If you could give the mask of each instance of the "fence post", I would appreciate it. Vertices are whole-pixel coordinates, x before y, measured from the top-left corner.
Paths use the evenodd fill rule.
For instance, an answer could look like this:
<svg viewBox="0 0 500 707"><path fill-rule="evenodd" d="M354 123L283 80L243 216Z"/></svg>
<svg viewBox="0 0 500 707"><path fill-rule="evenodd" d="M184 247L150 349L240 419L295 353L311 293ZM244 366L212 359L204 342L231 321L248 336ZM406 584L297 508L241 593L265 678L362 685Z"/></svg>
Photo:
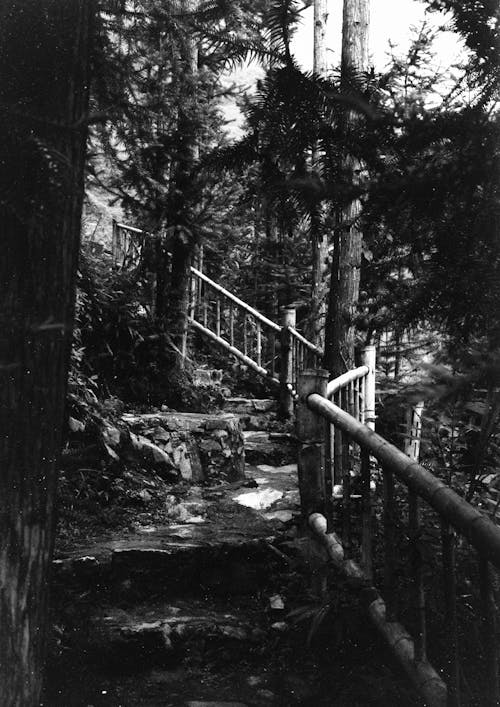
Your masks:
<svg viewBox="0 0 500 707"><path fill-rule="evenodd" d="M369 371L366 377L365 387L364 416L365 423L370 429L374 430L376 417L375 412L375 377L376 355L376 347L372 345L370 346L366 346L362 351L362 364L368 367Z"/></svg>
<svg viewBox="0 0 500 707"><path fill-rule="evenodd" d="M288 307L283 310L282 328L280 335L281 342L280 361L280 395L279 408L280 416L284 419L288 419L293 416L294 408L293 396L291 388L293 379L293 363L291 334L289 328L295 327L296 321L296 308Z"/></svg>
<svg viewBox="0 0 500 707"><path fill-rule="evenodd" d="M406 425L404 447L404 452L418 463L420 454L420 448L422 429L422 418L424 407L424 402L422 401L407 409L406 418Z"/></svg>
<svg viewBox="0 0 500 707"><path fill-rule="evenodd" d="M119 251L118 234L117 222L114 218L112 221L112 259L113 265L117 265L118 261L118 249Z"/></svg>
<svg viewBox="0 0 500 707"><path fill-rule="evenodd" d="M307 398L310 394L315 393L325 396L328 382L328 371L320 369L306 369L299 375L298 388L299 399L297 407L296 432L299 443L298 452L298 476L302 515L307 519L311 513L317 512L326 515L326 495L325 488L326 466L326 444L327 422L307 407Z"/></svg>

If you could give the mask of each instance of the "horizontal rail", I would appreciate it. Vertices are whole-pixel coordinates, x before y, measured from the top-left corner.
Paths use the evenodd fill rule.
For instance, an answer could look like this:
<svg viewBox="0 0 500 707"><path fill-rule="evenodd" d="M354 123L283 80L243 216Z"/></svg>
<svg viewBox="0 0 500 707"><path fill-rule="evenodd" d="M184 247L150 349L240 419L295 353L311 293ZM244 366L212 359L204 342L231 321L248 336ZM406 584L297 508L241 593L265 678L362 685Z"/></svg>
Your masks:
<svg viewBox="0 0 500 707"><path fill-rule="evenodd" d="M353 369L330 381L327 386L327 396L329 397L336 393L337 391L353 382L366 376L370 370L368 366L363 365L355 369Z"/></svg>
<svg viewBox="0 0 500 707"><path fill-rule="evenodd" d="M130 232L139 234L150 235L149 232L143 230L135 227L130 226L120 223L116 223L116 227Z"/></svg>
<svg viewBox="0 0 500 707"><path fill-rule="evenodd" d="M277 332L281 332L281 327L271 320L266 317L224 288L195 268L191 266L191 273L203 281L210 285L210 286L253 316L262 323Z"/></svg>
<svg viewBox="0 0 500 707"><path fill-rule="evenodd" d="M328 421L339 428L382 463L383 467L397 476L400 481L426 501L441 517L463 535L484 559L491 561L496 567L500 569L500 529L495 524L422 466L408 457L393 445L321 395L312 392L307 398L307 406Z"/></svg>
<svg viewBox="0 0 500 707"><path fill-rule="evenodd" d="M402 625L387 618L386 604L376 588L372 584L372 578L366 570L351 559L346 559L343 545L335 533L327 533L327 519L321 513L313 513L308 518L308 525L312 532L314 537L323 547L328 559L350 582L351 586L370 587L370 591L363 594L361 600L366 606L368 615L377 630L393 651L400 664L424 697L429 706L441 707L446 704L447 687L443 681L426 658L416 660L415 642Z"/></svg>
<svg viewBox="0 0 500 707"><path fill-rule="evenodd" d="M289 327L289 330L293 337L294 337L299 341L311 351L319 356L323 357L323 351L316 346L311 342L309 341L303 336L293 327Z"/></svg>
<svg viewBox="0 0 500 707"><path fill-rule="evenodd" d="M264 368L256 363L249 357L233 346L223 338L218 336L210 330L191 317L189 319L190 324L196 329L208 337L242 362L257 373L271 382L279 386L280 384L279 380L275 378Z"/></svg>

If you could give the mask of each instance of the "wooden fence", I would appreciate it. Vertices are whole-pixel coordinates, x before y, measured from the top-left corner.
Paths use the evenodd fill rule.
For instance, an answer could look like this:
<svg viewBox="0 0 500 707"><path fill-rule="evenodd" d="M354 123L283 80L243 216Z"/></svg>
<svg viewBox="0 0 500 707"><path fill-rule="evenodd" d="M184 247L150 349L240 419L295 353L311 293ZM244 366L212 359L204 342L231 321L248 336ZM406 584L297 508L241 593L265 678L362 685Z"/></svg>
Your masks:
<svg viewBox="0 0 500 707"><path fill-rule="evenodd" d="M373 585L373 530L375 523L371 483L373 460L377 461L382 472L383 492L383 589L370 596L369 615L423 695L428 706L461 705L461 675L456 592L456 533L468 541L477 560L481 602L480 610L490 706L499 705L498 654L493 579L494 568L500 569L500 530L482 513L468 503L426 469L374 432L372 424L364 424L357 402L356 378L364 372L358 370L328 384L326 370L305 370L299 381L299 401L297 413L297 435L300 441L298 474L303 512L314 535L324 546L331 561L349 577L365 586ZM419 548L422 530L422 503L437 512L441 525L443 594L449 652L444 682L427 660L426 593L423 558ZM360 549L358 558L353 557L351 500L351 469L343 469L342 540L327 527L326 512L328 508L328 467L326 463L331 427L342 436L344 451L347 444L358 448L360 464L358 492L361 496L361 521L357 545ZM396 481L406 493L408 508L409 567L412 586L412 609L415 629L412 637L396 620L397 577L396 522L398 513ZM327 398L332 391L337 401L346 404L347 410ZM365 411L365 422L371 422L371 409L368 419Z"/></svg>
<svg viewBox="0 0 500 707"><path fill-rule="evenodd" d="M282 324L277 324L237 297L195 267L191 267L190 300L189 320L190 326L279 389L280 406L282 417L292 416L297 393L298 379L303 368L320 365L323 352L299 333L296 328L295 308L284 308ZM142 255L142 250L150 234L140 229L113 221L112 255L115 266L124 269L138 266Z"/></svg>

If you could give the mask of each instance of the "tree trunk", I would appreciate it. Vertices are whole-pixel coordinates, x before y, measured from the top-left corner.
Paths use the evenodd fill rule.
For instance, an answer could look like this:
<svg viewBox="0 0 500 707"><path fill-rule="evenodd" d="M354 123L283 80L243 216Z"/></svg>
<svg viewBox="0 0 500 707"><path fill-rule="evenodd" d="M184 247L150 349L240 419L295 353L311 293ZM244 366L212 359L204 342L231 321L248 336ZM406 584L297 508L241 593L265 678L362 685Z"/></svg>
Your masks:
<svg viewBox="0 0 500 707"><path fill-rule="evenodd" d="M0 704L10 707L33 707L39 704L47 622L48 588L54 536L54 503L57 481L57 461L60 451L73 320L75 284L80 229L87 122L90 30L93 12L90 0L5 0L0 6L0 221L2 225L2 249L0 267Z"/></svg>
<svg viewBox="0 0 500 707"><path fill-rule="evenodd" d="M359 224L361 205L359 198L354 198L339 212L334 243L334 253L327 320L324 365L334 377L355 366L354 356L355 336L355 317L359 294L362 236ZM342 90L347 93L351 91L351 78L353 73L367 70L368 52L369 0L344 0L341 75ZM361 163L352 156L345 154L343 169L349 176L353 187L358 186L362 167ZM355 130L358 118L352 110L345 117L345 133Z"/></svg>
<svg viewBox="0 0 500 707"><path fill-rule="evenodd" d="M328 236L323 226L324 214L320 206L315 214L311 214L311 224L310 233L312 249L312 272L310 328L309 335L311 341L321 348L324 344L324 335L326 311L326 299L325 282L327 270L328 252ZM314 41L313 70L315 74L321 76L326 74L327 68L326 35L326 26L328 17L327 0L314 0ZM320 171L320 156L317 150L314 150L312 160L314 170Z"/></svg>
<svg viewBox="0 0 500 707"><path fill-rule="evenodd" d="M170 249L172 253L171 272L166 315L166 326L178 353L177 362L180 368L184 367L187 345L188 313L190 298L190 268L196 244L196 235L192 230L190 211L193 204L189 194L193 187L194 168L199 156L196 101L197 97L198 51L196 42L187 32L181 40L180 58L183 71L180 81L181 85L178 124L179 143L176 164L173 171L171 186L171 196L168 219L173 232ZM179 10L184 16L197 10L197 0L179 0Z"/></svg>

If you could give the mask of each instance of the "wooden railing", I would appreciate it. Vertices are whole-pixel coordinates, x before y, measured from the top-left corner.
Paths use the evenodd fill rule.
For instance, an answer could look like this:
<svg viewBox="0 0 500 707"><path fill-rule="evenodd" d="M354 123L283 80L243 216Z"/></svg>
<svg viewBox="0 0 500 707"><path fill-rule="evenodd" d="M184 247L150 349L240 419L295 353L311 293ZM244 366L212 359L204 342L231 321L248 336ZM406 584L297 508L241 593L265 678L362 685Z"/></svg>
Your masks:
<svg viewBox="0 0 500 707"><path fill-rule="evenodd" d="M112 254L113 264L119 268L126 269L137 266L140 261L142 252L147 237L151 235L144 230L117 222L113 219L112 226Z"/></svg>
<svg viewBox="0 0 500 707"><path fill-rule="evenodd" d="M240 360L261 376L265 377L279 386L279 367L278 362L281 327L266 317L198 270L192 267L191 272L193 281L192 288L194 295L191 306L190 319L192 326Z"/></svg>
<svg viewBox="0 0 500 707"><path fill-rule="evenodd" d="M285 308L281 325L274 322L211 279L199 269L191 267L189 323L192 327L274 385L279 388L280 407L283 418L292 415L297 394L298 378L303 368L320 366L323 354L321 350L305 338L296 328L295 308ZM115 266L125 269L135 267L139 264L146 241L152 235L143 230L113 221L112 255Z"/></svg>
<svg viewBox="0 0 500 707"><path fill-rule="evenodd" d="M373 431L365 414L365 422L328 398L332 394L351 410L358 411L355 394L352 401L352 384L363 377L362 369L329 383L326 371L316 370L303 371L299 383L299 401L297 413L297 435L299 439L298 470L302 509L314 536L324 547L329 559L354 582L365 588L370 587L368 612L374 624L387 641L399 661L431 707L457 706L461 704L461 675L457 604L456 535L467 541L472 556L476 558L478 568L481 620L488 701L485 705L498 705L500 699L495 605L493 589L493 575L500 567L500 530L490 520L422 466ZM425 507L436 512L441 526L442 596L448 654L443 663L444 681L427 660L426 594L431 587L435 592L435 580L429 587L424 580L424 561L420 547ZM342 434L345 442L359 451L359 468L356 472L359 522L355 539L353 523L351 485L352 469L348 468L343 478L342 527L341 541L331 530L331 518L327 521L330 506L327 455L331 427ZM380 573L373 560L374 530L376 523L372 477L376 473L381 476L383 488L382 501L383 551L381 591L374 589L374 576ZM410 600L413 617L413 637L395 620L404 587L398 587L397 567L403 562L407 564L411 582ZM408 557L401 557L402 547L396 531L406 516L407 522ZM404 513L397 499L407 496L407 508Z"/></svg>

